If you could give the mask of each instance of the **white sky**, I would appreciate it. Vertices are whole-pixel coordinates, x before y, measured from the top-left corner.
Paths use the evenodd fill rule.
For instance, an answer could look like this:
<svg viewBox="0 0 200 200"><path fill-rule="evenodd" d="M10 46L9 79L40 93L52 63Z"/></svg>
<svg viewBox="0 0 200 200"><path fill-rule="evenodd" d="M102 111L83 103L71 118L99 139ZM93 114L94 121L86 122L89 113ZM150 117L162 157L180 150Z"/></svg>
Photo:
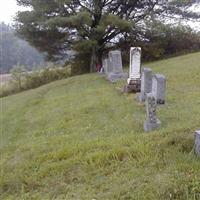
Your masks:
<svg viewBox="0 0 200 200"><path fill-rule="evenodd" d="M17 12L23 10L23 8L18 6L17 5L16 0L0 0L0 22L2 22L2 21L8 24L8 23L12 23L13 22L13 18Z"/></svg>
<svg viewBox="0 0 200 200"><path fill-rule="evenodd" d="M27 9L25 8L24 8L17 6L16 0L0 0L0 22L2 22L2 21L8 24L8 23L11 24L13 23L13 18L19 10L20 11ZM198 19L198 22L194 23L196 22L190 22L189 25L193 28L197 30L200 30L200 22ZM192 10L194 10L198 12L200 11L200 5L197 6L192 8Z"/></svg>

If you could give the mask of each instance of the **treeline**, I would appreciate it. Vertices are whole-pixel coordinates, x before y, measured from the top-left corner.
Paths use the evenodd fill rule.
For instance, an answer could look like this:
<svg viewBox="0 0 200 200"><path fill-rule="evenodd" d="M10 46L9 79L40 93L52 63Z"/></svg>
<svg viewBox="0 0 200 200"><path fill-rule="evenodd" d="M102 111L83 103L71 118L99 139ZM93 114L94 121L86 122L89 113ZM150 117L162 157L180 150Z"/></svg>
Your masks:
<svg viewBox="0 0 200 200"><path fill-rule="evenodd" d="M5 24L6 23L0 23L0 32L1 36L0 43L1 54L0 59L0 73L8 73L12 69L14 65L23 65L29 70L43 63L44 62L44 58L42 54L38 52L35 48L31 47L27 42L21 39L16 36L14 31L10 26Z"/></svg>
<svg viewBox="0 0 200 200"><path fill-rule="evenodd" d="M139 37L131 33L125 40L121 40L118 47L122 48L125 61L129 61L128 53L131 46L138 46L142 47L142 55L143 61L151 61L165 58L177 55L180 55L188 53L200 51L200 32L194 31L188 26L176 25L178 26L167 25L157 21L152 23L147 23L144 27L143 31Z"/></svg>

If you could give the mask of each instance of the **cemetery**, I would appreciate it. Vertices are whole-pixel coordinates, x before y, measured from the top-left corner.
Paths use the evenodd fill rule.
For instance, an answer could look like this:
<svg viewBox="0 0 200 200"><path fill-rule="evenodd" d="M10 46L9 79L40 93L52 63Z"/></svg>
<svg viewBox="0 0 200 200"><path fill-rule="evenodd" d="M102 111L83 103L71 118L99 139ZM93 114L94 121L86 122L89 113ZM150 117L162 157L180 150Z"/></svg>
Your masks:
<svg viewBox="0 0 200 200"><path fill-rule="evenodd" d="M141 91L128 93L122 91L129 76L120 77L118 81L113 82L107 79L107 74L102 76L97 73L71 77L31 90L15 95L3 98L4 107L9 109L4 110L3 122L4 139L0 146L3 151L3 157L1 161L1 168L4 172L0 183L3 193L16 199L21 199L22 195L18 187L26 187L23 193L29 199L36 197L49 199L57 193L57 199L116 199L119 195L119 199L127 198L134 199L136 195L140 199L169 199L169 197L180 199L191 197L198 199L199 181L199 125L200 119L199 100L199 63L200 53L196 53L150 63L141 66ZM123 68L116 72L126 73L130 68ZM185 187L185 183L189 183L189 187Z"/></svg>
<svg viewBox="0 0 200 200"><path fill-rule="evenodd" d="M129 77L123 91L128 93L132 92L137 93L138 91L137 98L139 102L145 102L146 106L147 114L147 120L144 124L144 131L148 132L158 128L161 126L161 122L156 118L156 110L157 104L165 104L166 83L166 79L164 75L160 74L153 74L151 68L144 68L141 73L141 47L131 47L130 52L130 58ZM116 50L114 51L110 51L108 57L103 60L103 64L102 68L108 80L113 83L122 79L122 80L127 78L126 74L123 71L122 59L120 50Z"/></svg>
<svg viewBox="0 0 200 200"><path fill-rule="evenodd" d="M1 6L0 16L16 6L19 10L15 14L13 25L1 23L1 42L0 71L11 74L0 76L1 80L0 99L0 200L186 200L200 200L200 33L198 25L200 25L200 1L180 0L159 1L155 0L136 1L109 0L17 0L13 5L10 0L7 8ZM23 49L12 43L16 40L15 35L22 44L30 44L40 54L45 66L29 66L28 62L32 56L25 56ZM4 81L1 77L9 76L10 80Z"/></svg>

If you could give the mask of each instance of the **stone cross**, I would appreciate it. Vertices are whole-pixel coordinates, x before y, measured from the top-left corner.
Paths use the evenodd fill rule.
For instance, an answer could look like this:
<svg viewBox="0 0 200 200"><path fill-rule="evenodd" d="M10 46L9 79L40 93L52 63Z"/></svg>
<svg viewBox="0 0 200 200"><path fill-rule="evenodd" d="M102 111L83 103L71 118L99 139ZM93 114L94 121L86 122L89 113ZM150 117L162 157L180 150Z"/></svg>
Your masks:
<svg viewBox="0 0 200 200"><path fill-rule="evenodd" d="M199 157L200 155L200 130L197 130L195 133L195 152Z"/></svg>
<svg viewBox="0 0 200 200"><path fill-rule="evenodd" d="M144 68L142 72L141 81L141 92L139 94L138 98L140 102L146 101L145 100L145 98L147 93L151 93L152 89L152 70L149 68Z"/></svg>
<svg viewBox="0 0 200 200"><path fill-rule="evenodd" d="M113 50L115 51L110 51L109 53L109 57L111 64L112 68L112 72L115 73L123 73L122 61L121 52L122 51L117 50Z"/></svg>
<svg viewBox="0 0 200 200"><path fill-rule="evenodd" d="M155 98L157 103L159 104L163 104L165 103L165 99L166 83L166 79L164 75L160 74L156 74L153 76L152 85L152 91L153 95Z"/></svg>
<svg viewBox="0 0 200 200"><path fill-rule="evenodd" d="M131 47L130 52L130 62L129 73L129 77L127 81L129 85L131 81L137 80L141 78L141 48L139 47Z"/></svg>
<svg viewBox="0 0 200 200"><path fill-rule="evenodd" d="M161 125L161 124L160 120L157 119L156 112L157 105L156 100L152 93L148 93L146 96L146 120L144 124L144 131L147 132L151 131L155 129L158 129Z"/></svg>

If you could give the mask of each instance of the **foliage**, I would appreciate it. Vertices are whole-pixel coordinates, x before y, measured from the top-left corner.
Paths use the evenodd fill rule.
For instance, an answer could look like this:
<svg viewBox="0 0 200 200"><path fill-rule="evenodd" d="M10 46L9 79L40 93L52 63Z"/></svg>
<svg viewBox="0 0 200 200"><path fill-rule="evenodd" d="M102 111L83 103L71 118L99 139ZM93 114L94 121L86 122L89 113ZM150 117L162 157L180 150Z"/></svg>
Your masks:
<svg viewBox="0 0 200 200"><path fill-rule="evenodd" d="M158 21L152 22L146 22L146 30L138 37L133 33L125 40L121 40L119 45L123 50L125 55L124 59L127 63L129 60L129 51L131 46L138 46L142 47L142 54L143 58L142 59L147 61L165 58L169 56L176 55L185 54L191 52L200 51L200 32L193 31L190 27L186 26L178 25L179 26L166 25Z"/></svg>
<svg viewBox="0 0 200 200"><path fill-rule="evenodd" d="M75 49L77 53L77 59L81 58L85 54L84 62L81 68L86 68L82 71L89 70L94 72L96 64L101 63L102 56L110 43L118 43L120 38L124 38L132 32L136 35L139 35L142 30L140 26L145 20L149 20L154 16L153 18L177 16L181 16L191 18L195 18L200 17L196 14L185 10L197 0L186 0L182 1L172 0L161 1L155 0L84 0L36 0L32 1L28 0L17 0L19 5L30 7L31 11L20 12L17 17L17 23L16 25L18 34L22 37L25 37L29 42L40 50L47 53L49 59L57 60L67 53L67 50ZM90 59L90 69L88 66L88 59Z"/></svg>
<svg viewBox="0 0 200 200"><path fill-rule="evenodd" d="M22 90L23 89L22 84L22 82L24 78L26 71L25 67L24 66L16 65L16 67L15 65L11 71L10 70L12 77L13 81L15 81L17 85L18 89L18 90Z"/></svg>
<svg viewBox="0 0 200 200"><path fill-rule="evenodd" d="M62 79L67 78L70 76L70 72L69 68L59 68L53 67L55 68L47 68L41 71L31 73L26 76L26 80L25 85L26 89L28 89L35 88L53 81Z"/></svg>
<svg viewBox="0 0 200 200"><path fill-rule="evenodd" d="M23 70L24 68L20 66L13 68L12 71L12 75L13 79L11 80L9 84L6 84L1 87L0 93L0 97L2 97L17 93L26 90L36 88L40 86L51 82L54 81L70 77L71 76L71 72L69 67L57 67L55 66L50 68L46 68L42 70L38 70L27 73Z"/></svg>
<svg viewBox="0 0 200 200"><path fill-rule="evenodd" d="M162 128L147 135L143 130L143 123L145 119L144 106L134 101L135 95L123 95L117 91L125 82L110 84L101 76L94 74L76 76L49 84L39 88L8 97L2 98L3 115L1 119L2 129L0 148L1 153L0 166L1 171L0 188L0 199L8 200L36 199L75 200L79 199L88 200L96 199L121 200L129 199L134 200L198 200L200 192L200 159L193 154L194 131L199 128L200 116L200 97L199 93L200 83L199 79L200 73L200 52L188 55L147 64L154 72L163 73L167 78L167 97L165 106L159 106L157 114L162 123Z"/></svg>
<svg viewBox="0 0 200 200"><path fill-rule="evenodd" d="M30 70L35 67L35 66L44 62L44 59L42 55L35 49L29 45L26 41L22 40L15 36L15 32L14 31L10 26L3 23L0 23L0 32L1 36L0 45L1 52L0 61L0 73L7 73L11 70L13 66L17 64L19 65L23 65Z"/></svg>

